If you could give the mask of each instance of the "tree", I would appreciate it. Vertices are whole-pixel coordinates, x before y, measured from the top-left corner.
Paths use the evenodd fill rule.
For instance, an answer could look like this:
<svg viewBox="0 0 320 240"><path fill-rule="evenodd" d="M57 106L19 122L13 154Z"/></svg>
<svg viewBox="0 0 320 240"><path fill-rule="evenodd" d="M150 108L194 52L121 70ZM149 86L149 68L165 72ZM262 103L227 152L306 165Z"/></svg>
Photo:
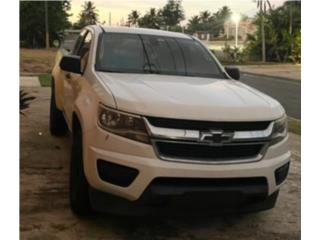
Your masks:
<svg viewBox="0 0 320 240"><path fill-rule="evenodd" d="M224 6L216 12L212 14L208 11L207 10L202 12L200 12L199 16L194 16L189 20L187 32L192 33L199 31L202 31L213 34L216 37L220 35L222 33L224 33L224 24L226 20L230 17L231 13L230 7Z"/></svg>
<svg viewBox="0 0 320 240"><path fill-rule="evenodd" d="M129 26L133 25L137 25L138 23L138 22L140 15L138 11L136 10L132 10L130 14L128 16L128 20Z"/></svg>
<svg viewBox="0 0 320 240"><path fill-rule="evenodd" d="M151 8L143 17L138 20L138 23L140 27L150 28L159 29L160 29L161 25L163 25L163 21L161 15L159 14L159 10L157 13L157 10L155 8Z"/></svg>
<svg viewBox="0 0 320 240"><path fill-rule="evenodd" d="M207 23L209 20L210 18L210 14L211 15L209 11L204 11L200 13L200 19L202 24L205 23Z"/></svg>
<svg viewBox="0 0 320 240"><path fill-rule="evenodd" d="M262 45L261 49L262 53L262 61L265 62L266 60L266 55L265 38L265 28L264 30L265 20L264 21L265 16L267 7L268 4L269 9L272 9L271 5L269 0L256 0L257 2L257 7L259 10L260 19L261 29Z"/></svg>
<svg viewBox="0 0 320 240"><path fill-rule="evenodd" d="M20 1L20 43L22 47L45 47L45 5L44 1ZM59 32L60 33L71 26L71 24L68 20L70 7L70 1L48 1L48 17L49 27L50 45L52 45L53 41L60 38Z"/></svg>
<svg viewBox="0 0 320 240"><path fill-rule="evenodd" d="M224 33L224 23L229 19L231 15L231 11L229 7L225 6L224 6L214 14L214 16L213 21L214 19L213 27L215 31L215 36L217 36L222 33Z"/></svg>
<svg viewBox="0 0 320 240"><path fill-rule="evenodd" d="M85 1L83 5L82 6L82 10L79 15L79 19L77 23L73 26L76 28L80 29L88 25L94 25L98 23L98 11L94 5L94 3L90 1Z"/></svg>
<svg viewBox="0 0 320 240"><path fill-rule="evenodd" d="M187 27L188 32L193 33L200 29L200 17L198 16L194 16L190 18L188 22Z"/></svg>
<svg viewBox="0 0 320 240"><path fill-rule="evenodd" d="M167 4L159 11L159 15L163 18L164 25L172 27L175 26L185 19L184 11L182 6L181 4L181 0L168 0Z"/></svg>
<svg viewBox="0 0 320 240"><path fill-rule="evenodd" d="M210 29L210 24L211 26L210 22L211 24L214 20L213 17L209 11L202 11L204 12L200 12L200 29L198 30L203 31L207 31L209 32L213 29Z"/></svg>
<svg viewBox="0 0 320 240"><path fill-rule="evenodd" d="M289 61L298 62L300 61L301 44L301 5L299 4L290 5L290 2L285 2L283 5L268 12L264 17L265 46L266 50L266 61L272 61L285 62ZM261 46L262 42L261 19L259 15L258 15L253 23L257 25L257 33L248 36L246 50L249 55L253 58L262 58ZM290 18L290 14L292 14L292 18Z"/></svg>

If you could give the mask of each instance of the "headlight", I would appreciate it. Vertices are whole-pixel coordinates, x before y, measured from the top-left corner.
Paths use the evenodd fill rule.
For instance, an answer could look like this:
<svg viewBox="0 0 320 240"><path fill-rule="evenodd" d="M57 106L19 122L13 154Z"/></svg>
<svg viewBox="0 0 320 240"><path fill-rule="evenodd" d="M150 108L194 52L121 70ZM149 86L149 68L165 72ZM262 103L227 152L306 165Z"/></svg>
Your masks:
<svg viewBox="0 0 320 240"><path fill-rule="evenodd" d="M98 118L99 126L104 129L110 132L127 138L146 143L150 143L148 134L146 130L145 123L141 117L125 113L110 109L100 105L99 108Z"/></svg>
<svg viewBox="0 0 320 240"><path fill-rule="evenodd" d="M287 131L288 133L287 127L288 129L287 122L287 117L285 114L283 117L275 121L274 122L272 134L271 139L272 137L272 144L278 143L279 142L287 136Z"/></svg>

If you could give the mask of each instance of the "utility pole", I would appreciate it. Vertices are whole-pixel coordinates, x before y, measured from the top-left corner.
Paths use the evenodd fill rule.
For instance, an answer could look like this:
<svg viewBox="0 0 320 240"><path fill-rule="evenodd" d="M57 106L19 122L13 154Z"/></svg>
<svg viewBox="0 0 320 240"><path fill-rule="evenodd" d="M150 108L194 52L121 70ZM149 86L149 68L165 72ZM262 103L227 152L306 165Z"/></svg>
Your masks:
<svg viewBox="0 0 320 240"><path fill-rule="evenodd" d="M45 1L45 34L46 48L48 49L50 47L49 44L49 33L48 18L48 3L49 2Z"/></svg>
<svg viewBox="0 0 320 240"><path fill-rule="evenodd" d="M228 41L229 38L229 21L228 19L226 26L226 37Z"/></svg>
<svg viewBox="0 0 320 240"><path fill-rule="evenodd" d="M238 45L238 35L239 21L236 21L235 26L235 46L237 49Z"/></svg>
<svg viewBox="0 0 320 240"><path fill-rule="evenodd" d="M111 26L111 12L109 12L109 26Z"/></svg>
<svg viewBox="0 0 320 240"><path fill-rule="evenodd" d="M289 3L289 32L291 39L293 36L292 37L293 28L293 13L292 4L294 3L290 2ZM290 53L292 53L293 49L293 42L291 41L290 49Z"/></svg>
<svg viewBox="0 0 320 240"><path fill-rule="evenodd" d="M265 37L264 20L264 15L266 10L266 6L264 4L264 10L262 5L262 3L261 1L260 9L261 19L260 17L261 23L261 29L262 45L262 61L265 62L266 60L266 54Z"/></svg>

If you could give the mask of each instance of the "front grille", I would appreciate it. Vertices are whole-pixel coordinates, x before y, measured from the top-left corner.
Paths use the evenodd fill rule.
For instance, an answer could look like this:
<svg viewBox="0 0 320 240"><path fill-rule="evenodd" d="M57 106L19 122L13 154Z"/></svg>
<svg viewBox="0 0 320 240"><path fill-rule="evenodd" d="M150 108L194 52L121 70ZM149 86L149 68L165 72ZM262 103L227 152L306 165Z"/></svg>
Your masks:
<svg viewBox="0 0 320 240"><path fill-rule="evenodd" d="M208 163L212 162L216 163L220 162L225 163L239 161L239 162L254 161L260 160L268 145L268 138L261 138L261 141L258 141L247 132L247 138L233 138L233 133L244 131L249 132L253 131L266 130L270 125L272 121L238 122L217 122L209 121L187 120L167 118L147 117L147 123L151 126L158 127L159 129L164 128L164 130L151 129L152 134L152 141L155 151L161 159L167 160L189 162L201 162ZM197 133L187 132L183 132L180 130L191 130L198 131ZM175 131L180 129L179 134L175 135ZM168 137L165 136L168 132Z"/></svg>
<svg viewBox="0 0 320 240"><path fill-rule="evenodd" d="M269 125L270 121L243 122L220 122L204 121L190 120L186 120L166 118L151 117L147 117L150 124L157 127L170 128L178 129L201 130L205 130L218 129L226 131L247 131L262 130L266 129Z"/></svg>
<svg viewBox="0 0 320 240"><path fill-rule="evenodd" d="M243 143L235 145L227 145L215 146L204 144L187 143L171 141L154 141L155 147L158 153L162 158L173 159L179 159L208 161L220 161L248 159L256 158L263 149L266 143L257 143L245 144Z"/></svg>

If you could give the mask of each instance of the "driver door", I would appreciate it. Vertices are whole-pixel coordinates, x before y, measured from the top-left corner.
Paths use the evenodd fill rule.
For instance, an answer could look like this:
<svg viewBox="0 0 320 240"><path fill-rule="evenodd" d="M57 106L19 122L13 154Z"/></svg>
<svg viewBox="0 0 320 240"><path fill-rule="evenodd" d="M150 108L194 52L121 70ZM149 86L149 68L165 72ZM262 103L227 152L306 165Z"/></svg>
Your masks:
<svg viewBox="0 0 320 240"><path fill-rule="evenodd" d="M79 82L82 77L82 74L78 74L69 72L65 72L64 85L64 104L65 116L70 126L72 121L73 107L76 96L76 92L79 87ZM83 73L84 72L86 63L88 59L89 51L91 43L92 35L88 30L83 30L78 38L74 48L71 54L74 55L80 56L81 62L81 72Z"/></svg>

